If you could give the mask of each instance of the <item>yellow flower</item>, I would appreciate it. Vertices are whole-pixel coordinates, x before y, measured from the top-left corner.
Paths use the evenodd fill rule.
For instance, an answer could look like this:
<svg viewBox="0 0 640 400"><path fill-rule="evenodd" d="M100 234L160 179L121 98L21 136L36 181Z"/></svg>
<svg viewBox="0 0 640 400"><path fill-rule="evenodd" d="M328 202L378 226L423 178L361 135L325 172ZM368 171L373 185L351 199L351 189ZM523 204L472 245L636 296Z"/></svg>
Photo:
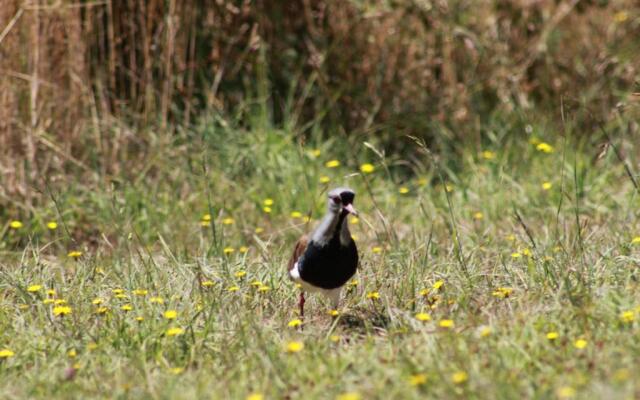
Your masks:
<svg viewBox="0 0 640 400"><path fill-rule="evenodd" d="M296 218L300 218L302 217L302 213L298 211L294 211L290 213L291 217L295 219Z"/></svg>
<svg viewBox="0 0 640 400"><path fill-rule="evenodd" d="M163 313L163 317L166 319L171 320L176 319L177 315L177 311L175 310L168 310Z"/></svg>
<svg viewBox="0 0 640 400"><path fill-rule="evenodd" d="M75 251L70 251L67 256L71 258L79 258L82 254L82 252L81 251L73 250Z"/></svg>
<svg viewBox="0 0 640 400"><path fill-rule="evenodd" d="M487 160L491 160L496 158L496 153L492 151L486 150L484 152L483 150L481 154L482 158L483 158Z"/></svg>
<svg viewBox="0 0 640 400"><path fill-rule="evenodd" d="M412 386L417 386L425 384L427 380L427 378L426 374L421 373L419 374L415 374L410 376L409 379L409 384Z"/></svg>
<svg viewBox="0 0 640 400"><path fill-rule="evenodd" d="M499 298L506 298L510 296L512 294L513 290L512 288L500 287L495 290L492 293L493 296Z"/></svg>
<svg viewBox="0 0 640 400"><path fill-rule="evenodd" d="M136 321L140 322L144 321L144 317L142 316L137 316L136 319Z"/></svg>
<svg viewBox="0 0 640 400"><path fill-rule="evenodd" d="M314 149L310 151L311 156L313 156L315 158L319 157L321 154L321 150L319 149Z"/></svg>
<svg viewBox="0 0 640 400"><path fill-rule="evenodd" d="M223 253L226 255L232 254L235 250L233 247L226 247L223 249Z"/></svg>
<svg viewBox="0 0 640 400"><path fill-rule="evenodd" d="M492 330L491 327L487 326L484 326L480 328L479 333L480 337L484 338L489 336L492 334Z"/></svg>
<svg viewBox="0 0 640 400"><path fill-rule="evenodd" d="M229 217L228 218L224 218L222 221L223 225L230 225L234 224L235 220L233 218Z"/></svg>
<svg viewBox="0 0 640 400"><path fill-rule="evenodd" d="M377 291L373 291L371 292L370 292L366 295L367 299L376 300L378 300L380 297L379 293Z"/></svg>
<svg viewBox="0 0 640 400"><path fill-rule="evenodd" d="M103 299L100 298L96 298L92 300L92 304L95 305L99 305L103 303Z"/></svg>
<svg viewBox="0 0 640 400"><path fill-rule="evenodd" d="M250 249L246 246L243 246L239 247L239 252L242 253L247 253L249 250Z"/></svg>
<svg viewBox="0 0 640 400"><path fill-rule="evenodd" d="M54 317L55 316L63 316L68 315L72 313L72 311L71 307L67 306L57 306L53 308Z"/></svg>
<svg viewBox="0 0 640 400"><path fill-rule="evenodd" d="M431 316L429 314L421 312L416 314L415 317L418 320L424 322L431 320Z"/></svg>
<svg viewBox="0 0 640 400"><path fill-rule="evenodd" d="M584 339L579 339L574 342L574 347L578 349L584 349L588 344L588 342Z"/></svg>
<svg viewBox="0 0 640 400"><path fill-rule="evenodd" d="M454 327L454 321L449 319L439 320L439 326L442 328L449 329Z"/></svg>
<svg viewBox="0 0 640 400"><path fill-rule="evenodd" d="M240 278L241 278L247 275L246 271L237 271L234 275L235 277Z"/></svg>
<svg viewBox="0 0 640 400"><path fill-rule="evenodd" d="M268 214L272 212L272 208L268 206L264 206L266 207L263 207L263 211Z"/></svg>
<svg viewBox="0 0 640 400"><path fill-rule="evenodd" d="M294 328L300 326L302 323L303 322L299 319L294 319L288 322L288 327L290 327Z"/></svg>
<svg viewBox="0 0 640 400"><path fill-rule="evenodd" d="M640 244L640 236L637 236L633 238L631 242L633 244Z"/></svg>
<svg viewBox="0 0 640 400"><path fill-rule="evenodd" d="M49 298L43 300L43 304L47 305L50 304L54 303L54 300Z"/></svg>
<svg viewBox="0 0 640 400"><path fill-rule="evenodd" d="M0 359L9 358L14 356L15 354L14 352L9 349L5 349L7 348L0 350Z"/></svg>
<svg viewBox="0 0 640 400"><path fill-rule="evenodd" d="M333 317L337 317L339 315L339 311L335 309L332 309L328 311L328 314Z"/></svg>
<svg viewBox="0 0 640 400"><path fill-rule="evenodd" d="M625 311L620 314L620 320L625 323L631 323L634 321L635 317L635 313L632 311Z"/></svg>
<svg viewBox="0 0 640 400"><path fill-rule="evenodd" d="M340 341L341 337L338 335L331 335L329 338L329 340L335 343Z"/></svg>
<svg viewBox="0 0 640 400"><path fill-rule="evenodd" d="M57 222L53 221L51 221L47 223L46 226L49 230L56 230L58 226Z"/></svg>
<svg viewBox="0 0 640 400"><path fill-rule="evenodd" d="M109 311L108 307L98 307L95 312L100 315L105 314Z"/></svg>
<svg viewBox="0 0 640 400"><path fill-rule="evenodd" d="M360 165L360 171L367 174L375 171L375 167L371 164L367 163Z"/></svg>
<svg viewBox="0 0 640 400"><path fill-rule="evenodd" d="M119 295L124 293L124 290L122 289L116 288L118 289L112 289L112 293L115 295Z"/></svg>
<svg viewBox="0 0 640 400"><path fill-rule="evenodd" d="M66 300L62 299L57 299L55 300L54 301L54 305L63 305L67 303Z"/></svg>
<svg viewBox="0 0 640 400"><path fill-rule="evenodd" d="M77 355L77 351L74 349L72 349L67 352L68 357L73 358L75 358Z"/></svg>
<svg viewBox="0 0 640 400"><path fill-rule="evenodd" d="M263 202L263 205L266 206L272 206L274 204L274 200L271 198L265 198Z"/></svg>
<svg viewBox="0 0 640 400"><path fill-rule="evenodd" d="M255 287L259 287L263 285L263 283L261 281L255 280L251 282L250 285Z"/></svg>
<svg viewBox="0 0 640 400"><path fill-rule="evenodd" d="M56 295L56 291L53 289L48 289L46 292L48 296L54 296Z"/></svg>
<svg viewBox="0 0 640 400"><path fill-rule="evenodd" d="M628 12L623 10L618 12L614 15L614 21L617 23L621 23L625 22L628 18Z"/></svg>
<svg viewBox="0 0 640 400"><path fill-rule="evenodd" d="M533 255L529 248L525 248L522 250L522 254L528 257L532 257Z"/></svg>
<svg viewBox="0 0 640 400"><path fill-rule="evenodd" d="M482 220L484 216L482 212L477 212L473 214L473 218L476 220Z"/></svg>
<svg viewBox="0 0 640 400"><path fill-rule="evenodd" d="M42 285L35 284L37 285L32 285L27 288L27 291L32 293L40 291L42 289Z"/></svg>
<svg viewBox="0 0 640 400"><path fill-rule="evenodd" d="M399 188L398 192L401 194L405 194L409 193L410 189L404 186L403 186Z"/></svg>
<svg viewBox="0 0 640 400"><path fill-rule="evenodd" d="M201 219L202 221L209 222L211 221L211 215L209 214L204 214Z"/></svg>
<svg viewBox="0 0 640 400"><path fill-rule="evenodd" d="M465 383L468 379L468 374L463 371L459 371L452 374L451 379L454 384L460 384Z"/></svg>
<svg viewBox="0 0 640 400"><path fill-rule="evenodd" d="M327 162L326 162L325 166L328 168L335 168L340 166L340 161L336 160L331 160Z"/></svg>
<svg viewBox="0 0 640 400"><path fill-rule="evenodd" d="M547 191L551 189L553 185L551 182L546 181L544 182L543 182L541 186L543 190Z"/></svg>
<svg viewBox="0 0 640 400"><path fill-rule="evenodd" d="M286 347L286 351L289 353L296 353L301 351L304 347L304 343L299 341L292 341L287 343Z"/></svg>
<svg viewBox="0 0 640 400"><path fill-rule="evenodd" d="M557 339L559 337L559 333L554 331L546 333L546 337L547 339L552 341Z"/></svg>
<svg viewBox="0 0 640 400"><path fill-rule="evenodd" d="M444 284L444 281L442 280L438 280L432 285L433 289L438 290L442 288Z"/></svg>
<svg viewBox="0 0 640 400"><path fill-rule="evenodd" d="M246 400L264 400L264 396L262 394L258 393L252 393L246 397Z"/></svg>
<svg viewBox="0 0 640 400"><path fill-rule="evenodd" d="M359 393L355 392L347 392L341 394L336 397L336 400L361 400L361 397Z"/></svg>
<svg viewBox="0 0 640 400"><path fill-rule="evenodd" d="M522 255L518 252L513 252L511 255L512 258L515 259L521 258Z"/></svg>
<svg viewBox="0 0 640 400"><path fill-rule="evenodd" d="M126 304L121 306L121 310L127 312L133 310L133 308L131 304Z"/></svg>
<svg viewBox="0 0 640 400"><path fill-rule="evenodd" d="M227 288L227 291L232 292L238 291L240 288L237 286L232 286Z"/></svg>
<svg viewBox="0 0 640 400"><path fill-rule="evenodd" d="M151 297L149 301L150 301L150 303L164 304L164 301L162 297L155 296L157 297Z"/></svg>
<svg viewBox="0 0 640 400"><path fill-rule="evenodd" d="M148 294L148 290L144 289L137 289L133 291L133 295L134 294L138 296L146 296Z"/></svg>
<svg viewBox="0 0 640 400"><path fill-rule="evenodd" d="M357 280L353 280L349 282L348 285L348 286L353 287L357 286L358 285L358 281Z"/></svg>
<svg viewBox="0 0 640 400"><path fill-rule="evenodd" d="M202 287L210 287L214 286L214 282L210 280L205 280L207 281L203 281L201 284Z"/></svg>
<svg viewBox="0 0 640 400"><path fill-rule="evenodd" d="M202 227L208 227L212 224L210 223L212 222L203 220L199 222Z"/></svg>
<svg viewBox="0 0 640 400"><path fill-rule="evenodd" d="M351 234L351 236L352 240L357 241L358 239L357 235L353 234Z"/></svg>
<svg viewBox="0 0 640 400"><path fill-rule="evenodd" d="M428 288L423 288L425 289L421 289L419 293L421 296L426 297L429 295L430 291Z"/></svg>
<svg viewBox="0 0 640 400"><path fill-rule="evenodd" d="M167 336L173 337L171 336L176 336L184 334L184 329L183 329L179 327L174 327L170 328L165 332Z"/></svg>
<svg viewBox="0 0 640 400"><path fill-rule="evenodd" d="M261 285L263 286L258 287L257 291L260 292L266 292L270 290L270 287L265 285Z"/></svg>
<svg viewBox="0 0 640 400"><path fill-rule="evenodd" d="M12 220L9 225L11 229L19 229L23 227L23 223L22 222L17 220Z"/></svg>
<svg viewBox="0 0 640 400"><path fill-rule="evenodd" d="M321 176L319 180L321 182L319 183L325 184L330 182L330 178L327 176Z"/></svg>
<svg viewBox="0 0 640 400"><path fill-rule="evenodd" d="M264 230L264 229L260 227L256 227L258 228L255 228L254 232L257 234L259 234L263 232Z"/></svg>
<svg viewBox="0 0 640 400"><path fill-rule="evenodd" d="M174 367L169 369L169 372L174 375L178 375L184 372L184 368L180 367Z"/></svg>
<svg viewBox="0 0 640 400"><path fill-rule="evenodd" d="M542 143L537 144L536 149L541 152L546 153L551 153L555 150L554 149L552 146L545 142L540 142Z"/></svg>
<svg viewBox="0 0 640 400"><path fill-rule="evenodd" d="M94 342L89 342L87 345L87 350L90 351L96 350L98 348L98 344Z"/></svg>
<svg viewBox="0 0 640 400"><path fill-rule="evenodd" d="M577 391L573 388L568 386L563 386L565 387L561 387L557 390L557 394L558 398L563 399L567 399L575 397Z"/></svg>
<svg viewBox="0 0 640 400"><path fill-rule="evenodd" d="M375 254L378 254L382 252L383 248L379 246L375 246L372 248L372 252Z"/></svg>
<svg viewBox="0 0 640 400"><path fill-rule="evenodd" d="M454 188L455 187L451 184L445 184L445 188L446 192L450 193L453 192Z"/></svg>

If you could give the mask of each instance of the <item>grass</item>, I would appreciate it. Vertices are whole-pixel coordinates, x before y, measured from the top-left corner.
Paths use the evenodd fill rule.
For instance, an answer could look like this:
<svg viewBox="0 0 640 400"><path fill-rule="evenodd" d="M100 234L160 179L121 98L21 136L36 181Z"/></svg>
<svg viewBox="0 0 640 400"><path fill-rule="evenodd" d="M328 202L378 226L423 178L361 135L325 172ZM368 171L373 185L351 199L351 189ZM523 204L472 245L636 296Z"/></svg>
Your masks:
<svg viewBox="0 0 640 400"><path fill-rule="evenodd" d="M640 253L637 192L613 153L592 164L591 148L532 127L530 137L504 131L479 148L467 145L446 158L430 158L417 144L409 155L384 154L376 143L366 144L342 137L300 145L291 133L271 128L243 130L205 123L193 132L176 136L175 142L151 148L139 168L125 169L121 176L75 182L70 179L50 183L34 208L8 205L0 233L0 347L14 354L0 360L0 398L243 398L256 393L268 398L629 398L638 397L640 294L637 283ZM303 326L289 327L297 317L297 288L286 278L285 265L298 235L309 230L323 213L326 189L343 184L356 189L360 221L351 224L360 251L361 265L355 280L344 292L338 316L328 315L328 303L315 295L309 296ZM72 313L55 316L56 304L47 299L65 300ZM375 171L365 174L358 170L362 163L373 163ZM19 229L10 228L11 219L23 222ZM265 199L272 199L271 212L265 212ZM333 159L341 161L337 168L325 167ZM544 139L551 147L548 153L538 143ZM59 223L55 230L46 228L48 220Z"/></svg>

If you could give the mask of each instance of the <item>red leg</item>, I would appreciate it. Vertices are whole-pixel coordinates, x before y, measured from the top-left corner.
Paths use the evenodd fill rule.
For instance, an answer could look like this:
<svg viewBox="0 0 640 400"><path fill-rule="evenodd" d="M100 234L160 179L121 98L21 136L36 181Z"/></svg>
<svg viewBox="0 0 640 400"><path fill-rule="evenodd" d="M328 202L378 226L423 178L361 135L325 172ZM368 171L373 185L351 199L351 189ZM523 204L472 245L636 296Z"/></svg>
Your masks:
<svg viewBox="0 0 640 400"><path fill-rule="evenodd" d="M304 292L301 291L300 294L299 302L300 312L300 317L304 317L304 307L305 301Z"/></svg>

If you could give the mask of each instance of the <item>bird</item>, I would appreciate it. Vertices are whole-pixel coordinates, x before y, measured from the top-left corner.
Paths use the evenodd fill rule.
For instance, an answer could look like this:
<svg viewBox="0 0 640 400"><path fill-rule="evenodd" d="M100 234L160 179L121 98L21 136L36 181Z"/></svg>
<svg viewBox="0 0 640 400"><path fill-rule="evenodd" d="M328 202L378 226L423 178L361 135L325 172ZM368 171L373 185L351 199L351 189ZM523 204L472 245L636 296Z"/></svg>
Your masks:
<svg viewBox="0 0 640 400"><path fill-rule="evenodd" d="M301 285L299 301L300 316L304 317L305 292L321 292L331 300L334 310L338 307L342 287L355 275L358 267L358 250L349 230L347 216L351 215L358 216L357 212L353 205L355 196L353 189L340 187L328 192L327 211L321 221L313 232L308 235L304 235L297 241L292 255L288 263L288 274L291 279Z"/></svg>

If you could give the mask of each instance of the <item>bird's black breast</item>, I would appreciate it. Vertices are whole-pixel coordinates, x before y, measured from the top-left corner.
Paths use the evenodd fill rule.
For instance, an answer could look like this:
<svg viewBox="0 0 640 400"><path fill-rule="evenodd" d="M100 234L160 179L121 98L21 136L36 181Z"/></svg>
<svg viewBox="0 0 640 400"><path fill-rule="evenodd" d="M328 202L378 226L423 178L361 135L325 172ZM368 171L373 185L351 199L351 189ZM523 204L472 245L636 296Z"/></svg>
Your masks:
<svg viewBox="0 0 640 400"><path fill-rule="evenodd" d="M334 289L342 286L356 273L358 262L358 257L357 248L355 243L352 239L347 246L342 246L338 237L334 237L326 245L321 246L313 241L309 243L305 252L302 257L298 260L298 269L302 280L316 287L327 289Z"/></svg>

